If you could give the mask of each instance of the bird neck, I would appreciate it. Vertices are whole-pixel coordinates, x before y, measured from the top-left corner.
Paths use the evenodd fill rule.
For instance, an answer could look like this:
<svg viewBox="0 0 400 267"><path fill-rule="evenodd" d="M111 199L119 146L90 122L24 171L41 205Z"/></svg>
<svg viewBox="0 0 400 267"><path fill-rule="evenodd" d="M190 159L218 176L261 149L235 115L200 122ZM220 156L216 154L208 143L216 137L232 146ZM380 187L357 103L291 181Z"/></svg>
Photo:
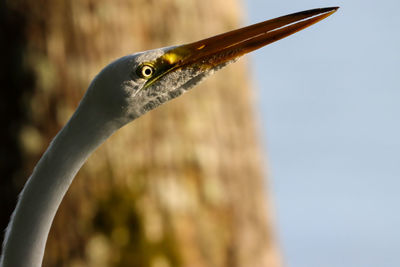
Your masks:
<svg viewBox="0 0 400 267"><path fill-rule="evenodd" d="M40 160L23 188L7 229L3 246L3 252L0 262L0 267L21 267L25 266L34 267L41 266L48 234L53 220L57 210L74 177L91 153L113 133L120 127L113 121L82 101L77 110L67 124L56 136Z"/></svg>

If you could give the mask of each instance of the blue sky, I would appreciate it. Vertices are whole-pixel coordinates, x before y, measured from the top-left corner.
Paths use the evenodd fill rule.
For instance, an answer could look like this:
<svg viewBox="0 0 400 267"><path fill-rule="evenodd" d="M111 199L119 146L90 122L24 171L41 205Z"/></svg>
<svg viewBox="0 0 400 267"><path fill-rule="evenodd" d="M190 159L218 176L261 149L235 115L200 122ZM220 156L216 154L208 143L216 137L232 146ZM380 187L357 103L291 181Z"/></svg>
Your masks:
<svg viewBox="0 0 400 267"><path fill-rule="evenodd" d="M285 262L288 267L336 267L400 266L400 53L400 1L310 1L269 1L245 1L248 13L246 24L253 23L295 12L318 7L340 6L339 11L327 19L305 30L253 53L251 57L253 77L258 90L259 111L270 172L269 189L275 204L277 231Z"/></svg>

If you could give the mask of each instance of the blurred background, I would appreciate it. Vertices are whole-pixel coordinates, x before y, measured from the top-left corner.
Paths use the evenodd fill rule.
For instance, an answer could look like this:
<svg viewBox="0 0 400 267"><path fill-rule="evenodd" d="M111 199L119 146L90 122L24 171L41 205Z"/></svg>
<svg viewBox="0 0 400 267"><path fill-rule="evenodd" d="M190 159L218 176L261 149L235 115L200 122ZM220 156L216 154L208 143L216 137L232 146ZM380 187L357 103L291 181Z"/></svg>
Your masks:
<svg viewBox="0 0 400 267"><path fill-rule="evenodd" d="M108 1L14 0L0 3L2 61L0 106L1 132L0 190L1 226L5 227L19 191L51 139L69 118L94 75L112 59L128 53L192 41L242 26L298 11L319 7L341 6L336 14L310 28L258 51L214 75L193 91L140 118L117 133L90 158L78 175L61 206L49 237L44 266L145 266L157 267L180 266L297 266L399 266L400 234L400 216L398 211L400 180L400 129L398 125L400 82L397 74L400 67L399 2L388 0L381 2L349 1L255 1L217 0L190 1L172 0L153 1L129 0Z"/></svg>
<svg viewBox="0 0 400 267"><path fill-rule="evenodd" d="M400 266L400 214L399 210L400 198L400 43L400 18L398 14L400 2L395 0L375 1L343 1L339 0L319 1L306 0L298 1L259 1L245 1L248 12L246 23L251 23L279 15L310 8L328 6L341 6L338 12L321 23L254 53L250 56L252 75L259 89L258 105L262 124L264 148L268 153L271 192L277 216L276 222L282 255L287 266L299 267L322 266L330 267L337 266Z"/></svg>

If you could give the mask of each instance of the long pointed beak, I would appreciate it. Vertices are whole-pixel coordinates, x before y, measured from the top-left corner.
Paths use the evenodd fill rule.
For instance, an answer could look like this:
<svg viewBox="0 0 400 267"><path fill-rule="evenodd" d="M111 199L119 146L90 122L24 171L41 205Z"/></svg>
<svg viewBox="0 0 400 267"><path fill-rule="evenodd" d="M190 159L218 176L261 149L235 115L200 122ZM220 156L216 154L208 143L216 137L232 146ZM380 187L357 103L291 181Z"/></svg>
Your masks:
<svg viewBox="0 0 400 267"><path fill-rule="evenodd" d="M198 62L211 67L218 65L241 56L269 44L295 33L316 23L333 14L339 7L330 7L328 8L313 9L284 16L249 26L195 42L177 47L173 49L166 54L167 59L169 58L177 60L177 65L184 65Z"/></svg>
<svg viewBox="0 0 400 267"><path fill-rule="evenodd" d="M288 36L312 25L326 18L336 12L339 7L329 7L327 8L313 9L284 16L235 30L195 42L175 47L170 50L157 60L158 71L155 76L148 81L147 87L163 76L174 70L188 66L195 66L201 69L210 69L222 65L243 55Z"/></svg>

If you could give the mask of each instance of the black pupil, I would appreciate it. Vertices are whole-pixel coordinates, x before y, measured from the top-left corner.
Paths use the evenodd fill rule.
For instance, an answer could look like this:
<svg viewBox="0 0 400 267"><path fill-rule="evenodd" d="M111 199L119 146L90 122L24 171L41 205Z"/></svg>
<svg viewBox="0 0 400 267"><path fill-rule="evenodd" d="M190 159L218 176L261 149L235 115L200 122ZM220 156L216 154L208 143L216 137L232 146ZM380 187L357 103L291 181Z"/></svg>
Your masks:
<svg viewBox="0 0 400 267"><path fill-rule="evenodd" d="M152 72L151 68L147 67L146 67L144 71L144 73L147 77L148 76L152 74Z"/></svg>

